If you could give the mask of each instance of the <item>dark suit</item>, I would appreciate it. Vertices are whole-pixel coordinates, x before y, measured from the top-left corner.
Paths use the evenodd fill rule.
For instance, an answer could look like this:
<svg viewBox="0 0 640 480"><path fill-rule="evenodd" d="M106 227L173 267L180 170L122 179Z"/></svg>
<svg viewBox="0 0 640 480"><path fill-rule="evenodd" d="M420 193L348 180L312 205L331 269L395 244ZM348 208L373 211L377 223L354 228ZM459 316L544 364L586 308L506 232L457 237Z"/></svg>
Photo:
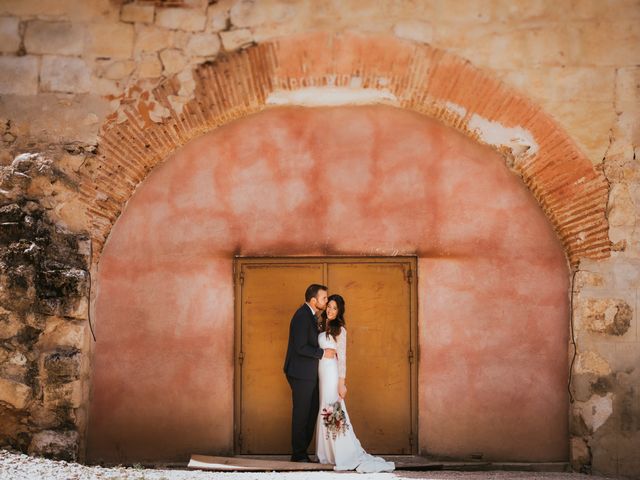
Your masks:
<svg viewBox="0 0 640 480"><path fill-rule="evenodd" d="M284 365L284 370L292 391L292 459L300 459L305 458L314 433L319 407L318 374L318 361L322 358L324 351L318 345L318 335L317 322L308 304L303 304L295 313L291 319L287 352Z"/></svg>

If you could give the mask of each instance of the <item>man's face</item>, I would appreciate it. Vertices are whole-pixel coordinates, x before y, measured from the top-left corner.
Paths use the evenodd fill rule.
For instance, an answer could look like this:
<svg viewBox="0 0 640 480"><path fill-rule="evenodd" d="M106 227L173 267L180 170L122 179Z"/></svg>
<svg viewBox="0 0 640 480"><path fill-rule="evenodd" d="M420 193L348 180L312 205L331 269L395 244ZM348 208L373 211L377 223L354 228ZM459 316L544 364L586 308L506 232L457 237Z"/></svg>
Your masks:
<svg viewBox="0 0 640 480"><path fill-rule="evenodd" d="M321 290L319 290L316 296L312 301L315 300L315 304L314 308L317 310L322 311L326 308L328 296L327 291Z"/></svg>

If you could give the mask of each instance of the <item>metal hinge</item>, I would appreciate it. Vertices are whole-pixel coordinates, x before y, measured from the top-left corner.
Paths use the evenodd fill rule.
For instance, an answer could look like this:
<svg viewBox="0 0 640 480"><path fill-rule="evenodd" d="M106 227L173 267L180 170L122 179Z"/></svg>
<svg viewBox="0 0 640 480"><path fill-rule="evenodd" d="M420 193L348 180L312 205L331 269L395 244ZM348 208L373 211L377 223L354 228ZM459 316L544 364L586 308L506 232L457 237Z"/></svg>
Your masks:
<svg viewBox="0 0 640 480"><path fill-rule="evenodd" d="M413 447L415 443L415 435L412 431L409 435L409 443L411 447Z"/></svg>
<svg viewBox="0 0 640 480"><path fill-rule="evenodd" d="M242 449L243 438L241 433L240 435L239 433L238 438L238 445L239 449Z"/></svg>
<svg viewBox="0 0 640 480"><path fill-rule="evenodd" d="M409 362L410 363L412 364L414 361L414 354L413 350L409 350L408 352L408 356Z"/></svg>
<svg viewBox="0 0 640 480"><path fill-rule="evenodd" d="M244 352L240 352L238 356L238 358L240 366L242 366L244 358Z"/></svg>
<svg viewBox="0 0 640 480"><path fill-rule="evenodd" d="M411 284L413 279L413 272L411 268L409 268L409 269L405 271L405 278L407 282Z"/></svg>
<svg viewBox="0 0 640 480"><path fill-rule="evenodd" d="M244 283L244 273L242 270L239 274L239 281L240 285L243 285Z"/></svg>

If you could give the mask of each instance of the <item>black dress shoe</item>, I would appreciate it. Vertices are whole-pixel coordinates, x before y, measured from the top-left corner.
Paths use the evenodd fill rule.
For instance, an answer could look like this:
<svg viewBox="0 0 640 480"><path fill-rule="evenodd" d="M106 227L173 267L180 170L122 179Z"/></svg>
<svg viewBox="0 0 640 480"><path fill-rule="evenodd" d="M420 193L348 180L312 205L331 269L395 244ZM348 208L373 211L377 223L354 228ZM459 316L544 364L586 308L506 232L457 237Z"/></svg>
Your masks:
<svg viewBox="0 0 640 480"><path fill-rule="evenodd" d="M302 457L296 457L292 456L290 459L291 462L295 462L304 463L310 462L310 458L308 456Z"/></svg>

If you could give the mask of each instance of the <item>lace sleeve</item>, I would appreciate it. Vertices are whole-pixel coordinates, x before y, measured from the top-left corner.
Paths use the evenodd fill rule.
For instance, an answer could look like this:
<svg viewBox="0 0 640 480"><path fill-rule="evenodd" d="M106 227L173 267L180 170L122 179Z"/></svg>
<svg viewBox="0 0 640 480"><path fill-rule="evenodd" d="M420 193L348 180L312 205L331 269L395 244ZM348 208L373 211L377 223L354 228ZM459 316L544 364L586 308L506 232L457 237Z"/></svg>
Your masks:
<svg viewBox="0 0 640 480"><path fill-rule="evenodd" d="M346 378L346 361L347 357L346 353L347 341L347 333L345 328L341 328L341 332L337 339L338 370L340 378Z"/></svg>

